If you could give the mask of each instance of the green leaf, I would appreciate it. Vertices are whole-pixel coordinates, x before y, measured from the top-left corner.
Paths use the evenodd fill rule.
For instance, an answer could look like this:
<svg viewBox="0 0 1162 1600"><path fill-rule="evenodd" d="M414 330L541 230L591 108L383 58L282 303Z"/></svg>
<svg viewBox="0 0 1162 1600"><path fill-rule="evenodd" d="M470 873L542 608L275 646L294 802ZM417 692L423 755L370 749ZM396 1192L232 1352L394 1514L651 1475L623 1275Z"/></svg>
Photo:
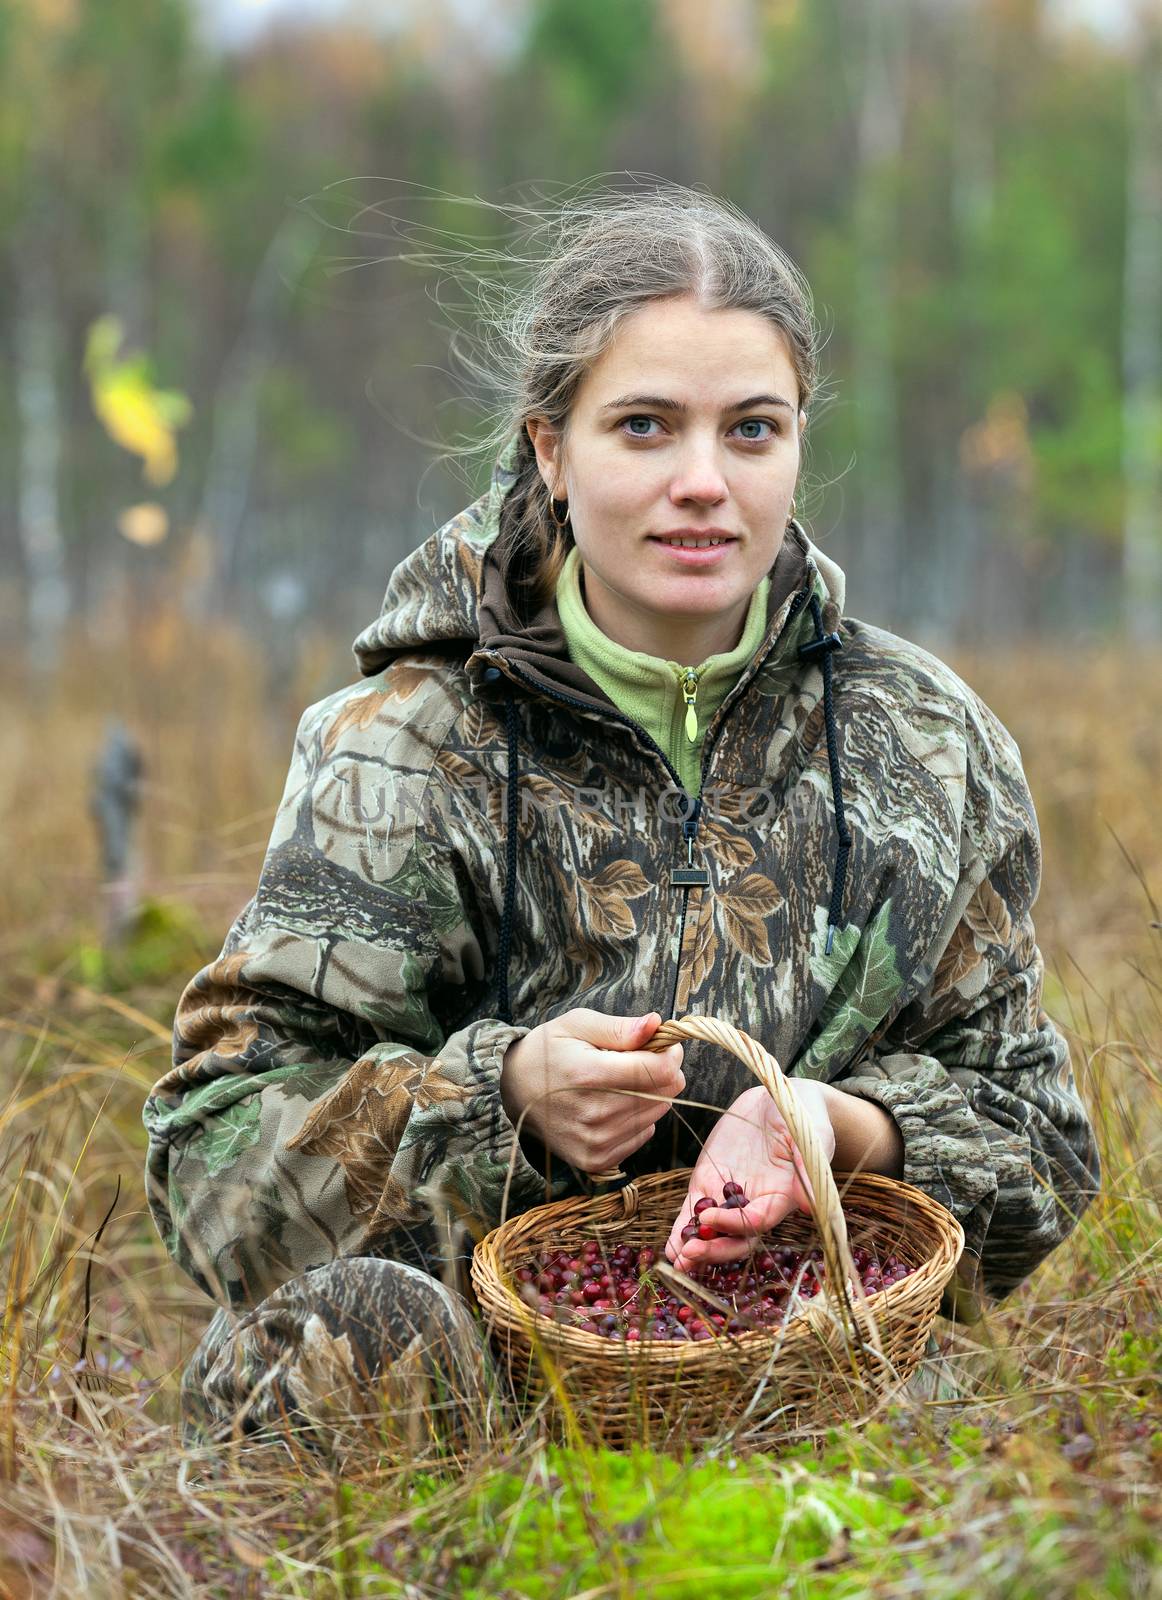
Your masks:
<svg viewBox="0 0 1162 1600"><path fill-rule="evenodd" d="M887 1013L903 981L888 930L891 904L890 897L869 924L859 933L854 953L847 960L855 929L838 929L830 958L822 953L822 940L816 942L820 955L811 957L812 974L820 983L833 982L832 992L821 1013L819 1033L795 1065L796 1075L823 1078L831 1077L835 1058L849 1059ZM826 912L820 907L817 913L817 933L820 918L826 921Z"/></svg>
<svg viewBox="0 0 1162 1600"><path fill-rule="evenodd" d="M216 1177L236 1163L243 1152L259 1142L262 1104L260 1094L255 1094L244 1100L240 1100L217 1116L197 1145L198 1153L210 1177Z"/></svg>

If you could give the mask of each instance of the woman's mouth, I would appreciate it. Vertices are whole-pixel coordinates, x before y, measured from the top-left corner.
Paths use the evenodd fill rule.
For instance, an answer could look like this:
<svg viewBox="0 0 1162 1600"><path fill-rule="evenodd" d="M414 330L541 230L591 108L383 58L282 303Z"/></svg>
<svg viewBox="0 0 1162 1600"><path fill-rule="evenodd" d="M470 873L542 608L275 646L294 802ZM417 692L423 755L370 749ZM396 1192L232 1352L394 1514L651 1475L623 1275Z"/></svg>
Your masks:
<svg viewBox="0 0 1162 1600"><path fill-rule="evenodd" d="M737 541L731 537L707 536L685 536L670 538L652 535L650 541L680 562L690 565L705 566L714 564L723 558L727 552Z"/></svg>

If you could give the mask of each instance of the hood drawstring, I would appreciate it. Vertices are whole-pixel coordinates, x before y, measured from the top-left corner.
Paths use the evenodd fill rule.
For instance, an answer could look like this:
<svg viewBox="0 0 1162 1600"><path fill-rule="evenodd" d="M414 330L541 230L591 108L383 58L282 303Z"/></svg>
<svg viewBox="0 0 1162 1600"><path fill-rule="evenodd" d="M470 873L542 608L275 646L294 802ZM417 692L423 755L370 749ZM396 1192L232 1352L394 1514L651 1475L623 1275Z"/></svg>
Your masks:
<svg viewBox="0 0 1162 1600"><path fill-rule="evenodd" d="M815 638L799 647L798 656L807 662L821 656L827 748L838 845L834 864L825 952L830 955L841 915L848 859L853 840L847 825L843 802L833 699L832 653L843 648L839 633L824 633L819 599L812 594L810 606L815 628ZM511 686L505 688L505 719L507 739L506 867L504 906L497 953L498 975L497 1015L500 1021L512 1022L508 972L516 898L519 836L519 718ZM500 669L492 667L483 672L485 682L495 682L501 677ZM696 818L702 802L698 796L692 816ZM690 828L690 839L696 823L688 820L684 827Z"/></svg>
<svg viewBox="0 0 1162 1600"><path fill-rule="evenodd" d="M842 642L838 632L824 633L820 603L817 596L812 594L809 601L815 628L815 638L799 647L798 658L809 661L821 656L826 738L838 844L834 866L825 953L830 955L842 910L842 904L848 858L853 840L846 821L842 795L837 736L834 713L832 677L832 653L842 649Z"/></svg>
<svg viewBox="0 0 1162 1600"><path fill-rule="evenodd" d="M518 800L519 765L519 721L511 687L506 690L505 713L508 758L507 767L506 874L504 907L498 949L499 988L498 999L498 1018L506 1023L512 1021L508 982L509 957L516 896L519 815ZM493 673L500 677L499 668L489 668L485 675L487 679Z"/></svg>

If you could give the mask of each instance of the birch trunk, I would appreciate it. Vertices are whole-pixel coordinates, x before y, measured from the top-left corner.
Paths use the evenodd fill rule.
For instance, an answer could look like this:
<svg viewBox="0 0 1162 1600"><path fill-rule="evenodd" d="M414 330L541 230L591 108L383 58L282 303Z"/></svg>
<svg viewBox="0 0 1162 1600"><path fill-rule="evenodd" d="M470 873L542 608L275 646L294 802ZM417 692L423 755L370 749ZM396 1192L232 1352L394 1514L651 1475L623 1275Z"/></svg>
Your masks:
<svg viewBox="0 0 1162 1600"><path fill-rule="evenodd" d="M1153 5L1141 4L1137 14L1137 47L1130 80L1129 133L1123 323L1123 467L1125 487L1123 562L1123 613L1127 629L1139 640L1158 642L1162 637L1162 24Z"/></svg>
<svg viewBox="0 0 1162 1600"><path fill-rule="evenodd" d="M852 333L861 544L874 620L890 627L906 622L900 602L906 581L898 441L899 422L894 364L894 296L892 283L897 229L896 185L902 137L907 11L897 0L861 0L860 6L846 10L847 24L859 41L858 103L855 192L856 265Z"/></svg>
<svg viewBox="0 0 1162 1600"><path fill-rule="evenodd" d="M321 230L313 220L295 212L283 222L268 245L252 283L241 333L226 361L213 406L209 460L195 528L208 539L212 553L205 579L187 594L186 614L203 621L223 614L237 568L259 443L260 379L275 350L280 320L314 254Z"/></svg>
<svg viewBox="0 0 1162 1600"><path fill-rule="evenodd" d="M18 497L18 533L23 562L27 601L26 658L35 678L45 678L56 666L69 607L66 555L60 517L61 410L58 367L59 325L50 228L42 228L32 218L11 258L15 293L13 348L19 433L17 449Z"/></svg>
<svg viewBox="0 0 1162 1600"><path fill-rule="evenodd" d="M980 270L981 248L991 228L994 204L996 155L992 98L994 79L989 18L968 0L957 7L952 19L952 171L951 210L956 248L956 284L960 299L959 330L968 364L980 330L972 325L973 275ZM986 613L984 543L980 497L973 494L959 456L959 438L946 440L949 462L946 507L933 507L934 516L946 519L947 534L934 547L934 559L939 562L941 593L935 611L946 630L974 640L979 632L979 618ZM954 383L960 421L965 427L973 418L963 408L971 407L978 393L971 381Z"/></svg>

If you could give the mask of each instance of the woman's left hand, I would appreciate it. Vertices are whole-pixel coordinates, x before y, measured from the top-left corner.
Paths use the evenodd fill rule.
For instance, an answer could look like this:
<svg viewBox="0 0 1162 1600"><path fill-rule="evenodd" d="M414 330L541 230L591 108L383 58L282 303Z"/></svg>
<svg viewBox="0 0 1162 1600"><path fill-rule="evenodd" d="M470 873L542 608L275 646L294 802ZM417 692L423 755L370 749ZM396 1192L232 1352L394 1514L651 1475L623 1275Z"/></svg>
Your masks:
<svg viewBox="0 0 1162 1600"><path fill-rule="evenodd" d="M744 1092L721 1116L708 1137L691 1176L687 1197L676 1219L664 1250L668 1259L681 1270L740 1259L749 1253L752 1239L774 1228L794 1209L810 1210L811 1198L798 1149L793 1145L787 1125L766 1088L761 1084ZM835 1135L828 1107L827 1086L815 1080L791 1078L787 1083L811 1119L828 1162L834 1157ZM705 1195L720 1201L725 1181L740 1183L749 1203L745 1207L725 1209L718 1205L704 1209L698 1220L715 1228L720 1238L681 1240L681 1231L693 1215L694 1204Z"/></svg>

